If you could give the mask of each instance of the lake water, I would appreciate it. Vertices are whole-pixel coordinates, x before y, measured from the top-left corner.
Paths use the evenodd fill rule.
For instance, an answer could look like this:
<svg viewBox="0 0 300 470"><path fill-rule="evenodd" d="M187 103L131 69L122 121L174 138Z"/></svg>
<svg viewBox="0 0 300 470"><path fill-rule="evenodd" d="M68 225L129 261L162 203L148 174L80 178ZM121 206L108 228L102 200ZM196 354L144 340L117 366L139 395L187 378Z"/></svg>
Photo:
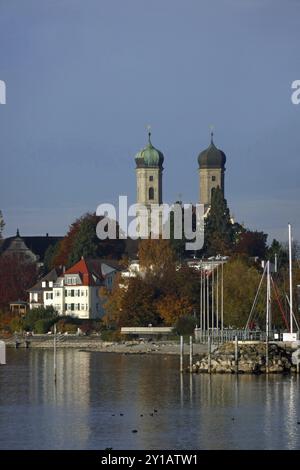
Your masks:
<svg viewBox="0 0 300 470"><path fill-rule="evenodd" d="M299 377L265 376L200 375L178 374L178 357L170 356L126 355L68 350L58 350L58 375L56 388L53 379L53 350L18 350L8 349L7 354L7 366L0 366L0 449L7 449L177 449L300 449L300 398Z"/></svg>

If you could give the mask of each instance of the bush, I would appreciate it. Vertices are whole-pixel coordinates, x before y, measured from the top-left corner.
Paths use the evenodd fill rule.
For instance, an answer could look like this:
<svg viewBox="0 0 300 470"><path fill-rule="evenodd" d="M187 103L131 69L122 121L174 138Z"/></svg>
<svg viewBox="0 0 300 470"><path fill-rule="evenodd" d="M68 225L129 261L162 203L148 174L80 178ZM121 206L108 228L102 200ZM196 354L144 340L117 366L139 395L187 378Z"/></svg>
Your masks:
<svg viewBox="0 0 300 470"><path fill-rule="evenodd" d="M55 311L53 307L48 307L46 308L42 307L38 307L40 308L36 308L29 310L24 318L24 328L26 331L30 331L35 329L35 326L38 320L52 320L52 324L53 324L57 316L57 312Z"/></svg>
<svg viewBox="0 0 300 470"><path fill-rule="evenodd" d="M104 341L119 342L124 340L124 338L121 334L120 330L110 330L106 329L101 331L101 339Z"/></svg>
<svg viewBox="0 0 300 470"><path fill-rule="evenodd" d="M187 317L182 317L178 319L175 325L174 329L178 335L192 335L197 324L196 319L192 316L185 316Z"/></svg>
<svg viewBox="0 0 300 470"><path fill-rule="evenodd" d="M22 319L18 316L14 317L13 317L10 323L10 330L12 333L17 332L22 332L24 328L24 323Z"/></svg>
<svg viewBox="0 0 300 470"><path fill-rule="evenodd" d="M51 328L54 322L52 321L54 320L44 319L40 319L36 321L33 328L35 333L38 334L46 334Z"/></svg>
<svg viewBox="0 0 300 470"><path fill-rule="evenodd" d="M57 332L65 333L76 334L77 332L78 325L76 323L66 319L62 319L58 321L56 325L57 329Z"/></svg>

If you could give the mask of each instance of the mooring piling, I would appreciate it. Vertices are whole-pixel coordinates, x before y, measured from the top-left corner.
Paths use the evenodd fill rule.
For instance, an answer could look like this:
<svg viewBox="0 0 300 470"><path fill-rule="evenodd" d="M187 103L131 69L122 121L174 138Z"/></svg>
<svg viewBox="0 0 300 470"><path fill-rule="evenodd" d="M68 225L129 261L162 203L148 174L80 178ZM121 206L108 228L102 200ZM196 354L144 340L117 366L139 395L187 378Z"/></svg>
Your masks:
<svg viewBox="0 0 300 470"><path fill-rule="evenodd" d="M184 345L183 336L180 336L180 371L182 374L183 370L183 361L184 349Z"/></svg>

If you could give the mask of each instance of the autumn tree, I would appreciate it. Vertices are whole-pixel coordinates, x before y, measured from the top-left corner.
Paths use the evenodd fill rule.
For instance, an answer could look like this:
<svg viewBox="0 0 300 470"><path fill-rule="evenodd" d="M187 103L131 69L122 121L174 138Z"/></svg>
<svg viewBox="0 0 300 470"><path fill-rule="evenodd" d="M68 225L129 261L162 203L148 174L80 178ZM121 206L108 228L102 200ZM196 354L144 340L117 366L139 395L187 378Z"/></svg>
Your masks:
<svg viewBox="0 0 300 470"><path fill-rule="evenodd" d="M0 258L0 306L5 307L12 301L18 300L22 300L26 301L28 298L28 294L27 290L34 285L37 279L37 272L36 265L33 263L24 262L18 255L2 255Z"/></svg>
<svg viewBox="0 0 300 470"><path fill-rule="evenodd" d="M118 260L122 256L125 250L125 244L124 240L118 238L119 228L117 223L116 231L117 239L109 239L101 240L97 237L96 230L97 224L103 218L93 213L87 213L72 223L67 234L59 244L57 251L53 259L52 265L57 267L61 265L70 266L78 261L82 256L87 257L117 258Z"/></svg>
<svg viewBox="0 0 300 470"><path fill-rule="evenodd" d="M193 312L192 305L190 299L181 295L179 293L173 292L161 297L156 303L157 311L159 315L167 326L173 326L179 318L185 317L191 315Z"/></svg>
<svg viewBox="0 0 300 470"><path fill-rule="evenodd" d="M106 313L105 319L106 324L120 326L145 326L149 323L154 325L163 323L174 326L178 318L190 315L198 307L199 299L199 274L189 267L180 265L176 260L173 248L167 240L141 240L139 247L139 254L141 271L135 278L117 278L112 293L106 293L107 300L104 306Z"/></svg>
<svg viewBox="0 0 300 470"><path fill-rule="evenodd" d="M55 255L53 259L53 264L55 267L62 266L66 266L68 262L68 259L72 249L77 232L78 233L80 225L84 217L84 215L74 221L70 226L67 235L63 239L63 240L58 243L57 253Z"/></svg>
<svg viewBox="0 0 300 470"><path fill-rule="evenodd" d="M238 241L235 247L235 252L240 254L244 254L250 257L258 257L261 259L265 259L267 251L267 234L257 231L246 230L242 233L241 233Z"/></svg>
<svg viewBox="0 0 300 470"><path fill-rule="evenodd" d="M146 239L140 241L138 255L140 264L140 268L147 276L151 277L160 278L164 277L170 273L173 273L176 268L176 255L171 245L169 240L159 239Z"/></svg>
<svg viewBox="0 0 300 470"><path fill-rule="evenodd" d="M126 326L146 326L150 323L154 325L160 324L161 320L155 306L156 291L151 284L147 283L140 277L129 278L125 285L120 286L116 286L114 290L109 297L105 307L107 317L104 322L107 324L114 325L119 327Z"/></svg>

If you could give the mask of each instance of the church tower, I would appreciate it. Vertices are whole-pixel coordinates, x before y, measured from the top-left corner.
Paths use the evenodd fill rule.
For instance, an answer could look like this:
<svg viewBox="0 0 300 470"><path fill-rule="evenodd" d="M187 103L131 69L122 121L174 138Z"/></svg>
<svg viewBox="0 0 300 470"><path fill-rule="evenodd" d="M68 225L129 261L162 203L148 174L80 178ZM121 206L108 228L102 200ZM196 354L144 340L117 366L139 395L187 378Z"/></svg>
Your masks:
<svg viewBox="0 0 300 470"><path fill-rule="evenodd" d="M162 180L164 156L162 152L158 150L152 145L151 138L151 133L149 129L148 136L148 144L139 152L135 155L136 171L137 195L137 203L145 205L149 210L152 204L162 204Z"/></svg>
<svg viewBox="0 0 300 470"><path fill-rule="evenodd" d="M204 205L205 213L211 204L211 197L213 189L219 186L224 196L224 180L226 157L224 152L216 147L213 141L213 132L211 132L211 143L208 148L200 153L198 157L199 171L199 183L200 193L199 202Z"/></svg>

